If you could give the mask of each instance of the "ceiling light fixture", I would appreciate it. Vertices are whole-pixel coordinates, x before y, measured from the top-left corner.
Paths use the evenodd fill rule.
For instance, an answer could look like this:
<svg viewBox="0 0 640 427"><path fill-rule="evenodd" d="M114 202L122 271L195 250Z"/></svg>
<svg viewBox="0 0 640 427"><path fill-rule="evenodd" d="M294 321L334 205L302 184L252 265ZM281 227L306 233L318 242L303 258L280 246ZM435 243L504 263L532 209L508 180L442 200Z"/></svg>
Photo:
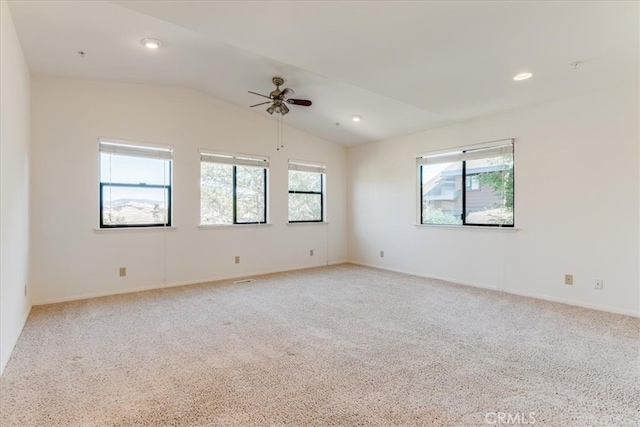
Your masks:
<svg viewBox="0 0 640 427"><path fill-rule="evenodd" d="M146 38L141 40L141 44L150 49L157 49L161 46L161 42L159 40L151 38Z"/></svg>
<svg viewBox="0 0 640 427"><path fill-rule="evenodd" d="M516 81L520 81L528 79L531 77L532 77L532 73L526 72L522 73L521 73L513 77L513 80Z"/></svg>
<svg viewBox="0 0 640 427"><path fill-rule="evenodd" d="M290 111L288 107L279 100L276 99L271 106L266 109L267 112L272 115L275 113L283 115L285 115Z"/></svg>
<svg viewBox="0 0 640 427"><path fill-rule="evenodd" d="M362 117L357 115L353 115L352 118L353 121L356 122L360 122L362 118Z"/></svg>

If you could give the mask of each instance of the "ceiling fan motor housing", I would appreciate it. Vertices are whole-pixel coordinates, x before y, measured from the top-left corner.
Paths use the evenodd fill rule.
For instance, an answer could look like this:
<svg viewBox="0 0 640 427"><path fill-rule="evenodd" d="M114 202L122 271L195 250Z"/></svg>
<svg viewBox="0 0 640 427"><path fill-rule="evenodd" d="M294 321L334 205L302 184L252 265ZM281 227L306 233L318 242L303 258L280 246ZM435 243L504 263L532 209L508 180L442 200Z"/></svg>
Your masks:
<svg viewBox="0 0 640 427"><path fill-rule="evenodd" d="M283 93L279 86L283 84L284 84L284 79L280 77L273 77L272 80L273 84L276 85L276 89L271 92L270 93L270 97L273 99L279 99Z"/></svg>

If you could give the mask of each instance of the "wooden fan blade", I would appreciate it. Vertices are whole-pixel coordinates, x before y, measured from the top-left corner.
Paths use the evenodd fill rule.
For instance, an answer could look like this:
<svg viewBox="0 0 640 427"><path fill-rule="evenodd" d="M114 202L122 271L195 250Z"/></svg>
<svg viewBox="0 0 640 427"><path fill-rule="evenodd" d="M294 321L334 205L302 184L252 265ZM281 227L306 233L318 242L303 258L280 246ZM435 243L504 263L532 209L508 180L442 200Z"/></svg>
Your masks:
<svg viewBox="0 0 640 427"><path fill-rule="evenodd" d="M286 102L290 104L297 105L306 106L310 106L312 105L312 101L308 100L298 99L287 99Z"/></svg>
<svg viewBox="0 0 640 427"><path fill-rule="evenodd" d="M284 99L285 99L295 94L295 92L294 90L289 88L285 88L281 93L280 96Z"/></svg>
<svg viewBox="0 0 640 427"><path fill-rule="evenodd" d="M261 94L251 91L248 91L249 93L263 97L268 99L272 99L271 97Z"/></svg>
<svg viewBox="0 0 640 427"><path fill-rule="evenodd" d="M259 106L271 103L273 101L267 101L265 102L264 102L252 105L249 107L252 108L258 106Z"/></svg>

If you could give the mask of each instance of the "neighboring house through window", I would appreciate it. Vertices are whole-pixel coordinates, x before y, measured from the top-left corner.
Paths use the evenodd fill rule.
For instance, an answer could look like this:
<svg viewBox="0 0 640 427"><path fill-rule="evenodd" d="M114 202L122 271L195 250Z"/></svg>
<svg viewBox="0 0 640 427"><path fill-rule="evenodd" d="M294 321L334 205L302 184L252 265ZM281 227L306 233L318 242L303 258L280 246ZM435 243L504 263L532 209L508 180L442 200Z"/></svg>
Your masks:
<svg viewBox="0 0 640 427"><path fill-rule="evenodd" d="M420 178L420 211L422 224L500 226L512 227L514 223L514 163L513 140L506 140L471 148L436 154L427 154L417 159Z"/></svg>
<svg viewBox="0 0 640 427"><path fill-rule="evenodd" d="M267 223L267 171L270 164L267 157L239 154L229 154L210 152L201 150L201 225L256 224Z"/></svg>
<svg viewBox="0 0 640 427"><path fill-rule="evenodd" d="M289 195L289 223L310 222L323 222L325 219L324 210L325 166L323 165L294 161L290 160L288 169Z"/></svg>
<svg viewBox="0 0 640 427"><path fill-rule="evenodd" d="M171 226L172 218L172 147L137 143L119 140L101 138L99 142L100 160L100 220L100 228L137 227L162 227Z"/></svg>

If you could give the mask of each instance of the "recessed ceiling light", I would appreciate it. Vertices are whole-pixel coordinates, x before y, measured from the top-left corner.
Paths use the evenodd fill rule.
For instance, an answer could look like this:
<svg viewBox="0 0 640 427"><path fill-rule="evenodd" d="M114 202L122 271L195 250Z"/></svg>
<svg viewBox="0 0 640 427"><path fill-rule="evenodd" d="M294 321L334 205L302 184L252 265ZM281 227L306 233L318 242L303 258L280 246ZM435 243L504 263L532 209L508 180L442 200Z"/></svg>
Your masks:
<svg viewBox="0 0 640 427"><path fill-rule="evenodd" d="M354 115L353 114L352 119L354 122L358 122L362 120L361 116Z"/></svg>
<svg viewBox="0 0 640 427"><path fill-rule="evenodd" d="M531 77L532 77L532 73L526 72L522 73L521 73L513 77L513 80L518 81L520 81L528 79Z"/></svg>
<svg viewBox="0 0 640 427"><path fill-rule="evenodd" d="M159 40L150 38L146 38L141 40L141 44L145 46L150 49L156 49L160 47L161 43Z"/></svg>

